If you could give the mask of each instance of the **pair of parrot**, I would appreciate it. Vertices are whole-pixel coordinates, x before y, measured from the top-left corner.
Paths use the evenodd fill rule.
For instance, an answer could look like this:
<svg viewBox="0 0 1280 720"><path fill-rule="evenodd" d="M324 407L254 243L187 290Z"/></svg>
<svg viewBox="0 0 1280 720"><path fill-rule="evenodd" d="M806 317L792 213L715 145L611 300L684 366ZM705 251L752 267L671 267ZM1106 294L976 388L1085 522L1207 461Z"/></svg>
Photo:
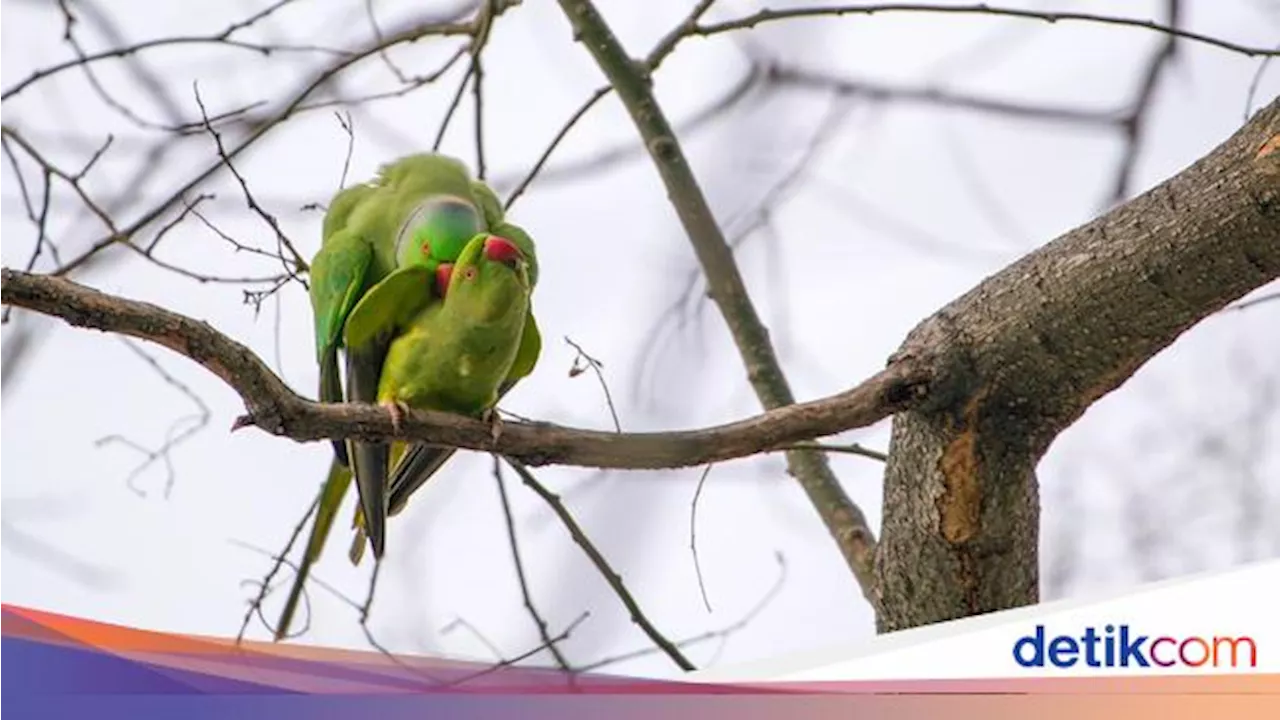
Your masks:
<svg viewBox="0 0 1280 720"><path fill-rule="evenodd" d="M472 179L464 163L439 153L410 155L381 167L375 180L339 191L329 206L322 225L322 245L311 265L310 295L314 313L321 402L375 402L387 409L398 428L408 408L441 410L497 422L496 401L535 368L542 342L530 303L538 272L534 241L524 230L506 221L497 197L485 183ZM333 442L335 456L323 486L307 546L275 633L277 640L286 638L311 566L318 560L344 495L353 478L359 495L351 560L359 563L367 539L377 559L385 553L385 519L402 511L411 495L446 462L454 450L424 445L350 440ZM339 366L339 353L345 357L345 392Z"/></svg>

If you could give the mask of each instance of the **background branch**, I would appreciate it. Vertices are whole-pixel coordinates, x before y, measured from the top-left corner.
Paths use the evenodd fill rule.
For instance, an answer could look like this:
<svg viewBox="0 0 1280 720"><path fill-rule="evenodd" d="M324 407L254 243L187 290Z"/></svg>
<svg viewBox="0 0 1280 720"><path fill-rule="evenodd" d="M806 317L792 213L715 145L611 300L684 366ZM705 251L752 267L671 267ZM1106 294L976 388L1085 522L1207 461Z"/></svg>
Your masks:
<svg viewBox="0 0 1280 720"><path fill-rule="evenodd" d="M590 0L560 0L560 5L572 25L577 40L592 54L631 116L663 180L672 203L705 274L709 294L719 308L744 363L749 381L766 411L794 404L795 398L734 259L733 254L694 177L673 130L653 96L650 76L632 61ZM841 488L824 455L810 450L791 450L786 453L789 473L799 482L838 546L868 600L872 600L872 569L875 539L864 515ZM712 3L701 1L685 24L669 35L671 48Z"/></svg>

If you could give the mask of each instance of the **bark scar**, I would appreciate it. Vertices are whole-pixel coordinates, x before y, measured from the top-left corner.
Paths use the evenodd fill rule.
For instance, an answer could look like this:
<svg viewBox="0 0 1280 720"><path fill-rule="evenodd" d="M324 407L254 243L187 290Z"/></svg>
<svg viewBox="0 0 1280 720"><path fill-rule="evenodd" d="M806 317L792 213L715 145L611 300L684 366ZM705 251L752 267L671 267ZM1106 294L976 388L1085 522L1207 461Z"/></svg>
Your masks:
<svg viewBox="0 0 1280 720"><path fill-rule="evenodd" d="M976 395L966 404L961 421L955 429L955 437L946 445L938 464L943 480L943 492L937 502L941 534L951 545L961 545L973 538L979 530L982 493L979 476L978 442L977 419L980 406L987 395L985 390Z"/></svg>
<svg viewBox="0 0 1280 720"><path fill-rule="evenodd" d="M1254 160L1259 161L1273 154L1280 149L1280 132L1270 137L1261 147L1255 156Z"/></svg>
<svg viewBox="0 0 1280 720"><path fill-rule="evenodd" d="M973 547L968 544L981 530L982 485L978 443L979 439L979 416L991 388L983 387L968 400L958 420L948 430L953 437L947 444L937 464L943 480L943 492L936 502L941 536L949 544L957 564L958 580L964 591L964 601L969 615L979 612L979 578Z"/></svg>

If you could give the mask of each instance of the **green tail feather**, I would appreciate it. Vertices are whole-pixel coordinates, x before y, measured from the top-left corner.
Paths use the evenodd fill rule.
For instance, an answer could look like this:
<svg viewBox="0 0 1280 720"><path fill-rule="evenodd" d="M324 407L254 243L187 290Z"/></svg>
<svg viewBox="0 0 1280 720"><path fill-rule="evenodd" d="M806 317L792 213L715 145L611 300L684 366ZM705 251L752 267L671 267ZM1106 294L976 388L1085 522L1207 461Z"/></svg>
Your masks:
<svg viewBox="0 0 1280 720"><path fill-rule="evenodd" d="M351 473L341 464L335 460L331 465L328 475L320 491L318 508L305 551L275 631L275 639L279 641L287 637L304 589L311 568L319 559L337 513L351 480Z"/></svg>

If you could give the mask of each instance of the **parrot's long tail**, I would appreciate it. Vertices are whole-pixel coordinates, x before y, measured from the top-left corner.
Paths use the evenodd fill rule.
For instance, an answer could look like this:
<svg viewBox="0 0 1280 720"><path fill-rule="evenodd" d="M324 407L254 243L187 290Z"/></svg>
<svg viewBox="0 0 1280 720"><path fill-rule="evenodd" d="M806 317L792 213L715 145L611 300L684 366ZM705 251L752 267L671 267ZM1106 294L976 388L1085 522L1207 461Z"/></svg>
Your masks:
<svg viewBox="0 0 1280 720"><path fill-rule="evenodd" d="M411 495L436 473L455 452L454 448L441 448L415 443L401 458L396 464L389 481L388 517L398 514L404 509ZM366 534L362 511L358 510L352 524L356 531L349 554L352 564L357 565L361 562L368 537Z"/></svg>
<svg viewBox="0 0 1280 720"><path fill-rule="evenodd" d="M389 481L388 515L394 516L403 510L410 497L436 473L455 452L454 448L442 448L416 443L405 455L392 472Z"/></svg>
<svg viewBox="0 0 1280 720"><path fill-rule="evenodd" d="M384 552L387 509L387 483L390 460L390 444L386 442L373 442L348 440L348 453L364 520L364 527L376 558L380 559ZM347 361L348 401L369 402L376 397L382 358L385 354L385 344L378 343L358 352L348 348Z"/></svg>
<svg viewBox="0 0 1280 720"><path fill-rule="evenodd" d="M388 469L390 449L388 443L351 442L352 471L356 482L364 524L363 528L368 537L376 559L381 558L384 552L387 509L386 481Z"/></svg>
<svg viewBox="0 0 1280 720"><path fill-rule="evenodd" d="M320 490L317 510L303 558L298 566L295 578L275 631L275 641L287 638L311 568L319 559L339 508L352 478L351 472L336 459L331 464L328 475Z"/></svg>

